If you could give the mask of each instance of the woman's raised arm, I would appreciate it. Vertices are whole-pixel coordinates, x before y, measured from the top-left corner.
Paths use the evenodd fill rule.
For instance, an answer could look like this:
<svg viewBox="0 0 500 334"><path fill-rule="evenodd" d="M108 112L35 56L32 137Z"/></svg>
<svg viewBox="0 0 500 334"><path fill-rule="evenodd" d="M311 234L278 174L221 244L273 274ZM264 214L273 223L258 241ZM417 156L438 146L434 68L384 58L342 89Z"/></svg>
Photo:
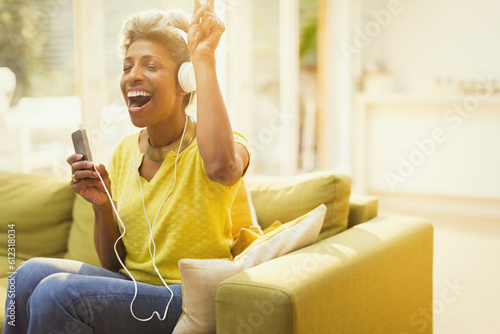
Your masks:
<svg viewBox="0 0 500 334"><path fill-rule="evenodd" d="M189 48L196 77L197 93L197 134L199 151L205 165L206 173L209 178L224 185L233 185L240 179L249 161L248 153L242 145L235 143L229 118L217 78L215 52L225 28L224 24L216 17L214 11L214 0L208 0L204 6L199 0L195 0L195 7L189 30Z"/></svg>

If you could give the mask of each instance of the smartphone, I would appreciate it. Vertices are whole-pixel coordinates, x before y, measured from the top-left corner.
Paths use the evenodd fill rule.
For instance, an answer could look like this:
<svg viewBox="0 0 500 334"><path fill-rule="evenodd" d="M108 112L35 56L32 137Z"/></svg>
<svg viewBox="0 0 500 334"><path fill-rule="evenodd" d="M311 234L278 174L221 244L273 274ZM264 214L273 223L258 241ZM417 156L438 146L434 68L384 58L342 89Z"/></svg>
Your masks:
<svg viewBox="0 0 500 334"><path fill-rule="evenodd" d="M84 155L83 156L82 160L85 160L92 161L92 157L90 149L90 145L88 140L87 131L84 129L80 129L74 132L73 132L71 136L72 136L73 145L75 150L75 153L80 154Z"/></svg>

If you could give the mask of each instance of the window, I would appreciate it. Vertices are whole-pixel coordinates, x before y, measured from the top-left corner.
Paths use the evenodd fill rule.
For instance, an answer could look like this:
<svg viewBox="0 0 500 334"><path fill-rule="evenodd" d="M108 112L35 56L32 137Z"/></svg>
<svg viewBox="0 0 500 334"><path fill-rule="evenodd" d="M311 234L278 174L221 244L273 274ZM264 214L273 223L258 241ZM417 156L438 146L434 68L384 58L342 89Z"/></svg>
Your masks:
<svg viewBox="0 0 500 334"><path fill-rule="evenodd" d="M2 107L0 125L9 130L1 133L11 144L0 147L0 169L7 170L53 172L66 178L69 171L65 162L65 157L73 152L69 134L84 122L91 132L93 155L97 161L107 163L118 141L135 130L131 124L117 82L121 72L121 61L117 55L117 36L122 23L131 14L145 9L178 7L192 13L192 1L176 0L143 0L139 2L112 0L63 1L59 0L21 0L30 4L42 22L30 47L40 46L40 53L33 52L15 67L15 63L2 52L0 66L12 67L18 72L16 93L10 105ZM321 46L325 49L325 36L320 42L321 8L325 8L325 0L216 0L216 10L223 19L227 28L218 50L218 75L234 129L246 135L255 153L249 173L282 175L333 167L326 157L330 145L327 136L333 118L328 118L328 103L324 101L330 86L325 79L330 72L321 67ZM18 8L13 5L1 17L14 14ZM9 29L21 29L15 24ZM25 74L20 69L33 71ZM30 65L33 60L38 67Z"/></svg>
<svg viewBox="0 0 500 334"><path fill-rule="evenodd" d="M258 174L294 174L297 168L299 140L298 135L299 124L298 109L299 101L298 92L299 54L298 41L299 29L297 25L298 19L298 1L278 1L255 0L250 2L242 1L232 7L228 7L227 19L228 23L227 37L230 54L228 58L228 80L231 84L228 88L227 100L234 128L241 130L249 140L255 156L249 171Z"/></svg>
<svg viewBox="0 0 500 334"><path fill-rule="evenodd" d="M72 18L73 6L72 1L30 0L5 1L0 4L0 23L2 31L7 31L0 39L0 82L5 83L0 90L0 137L2 144L0 148L0 169L5 170L31 172L57 172L60 161L64 162L68 146L68 140L72 127L80 121L80 100L75 96L73 47L74 39Z"/></svg>

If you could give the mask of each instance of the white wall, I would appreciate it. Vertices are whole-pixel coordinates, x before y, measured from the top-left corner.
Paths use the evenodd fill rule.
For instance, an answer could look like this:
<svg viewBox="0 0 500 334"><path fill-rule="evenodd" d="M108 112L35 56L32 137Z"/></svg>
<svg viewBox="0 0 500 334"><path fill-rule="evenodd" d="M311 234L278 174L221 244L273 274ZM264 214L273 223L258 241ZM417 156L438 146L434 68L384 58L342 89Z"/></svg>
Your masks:
<svg viewBox="0 0 500 334"><path fill-rule="evenodd" d="M453 197L488 199L500 199L500 180L498 173L500 166L500 151L497 146L500 141L500 99L491 97L482 100L476 99L477 103L470 107L468 102L473 100L473 94L465 98L428 99L417 97L401 97L390 99L364 99L366 126L364 130L366 136L367 182L367 190L374 191ZM453 111L455 104L464 110L464 117Z"/></svg>
<svg viewBox="0 0 500 334"><path fill-rule="evenodd" d="M396 89L392 92L380 92L358 96L358 120L353 126L357 150L354 162L357 172L353 179L353 184L361 179L361 189L374 192L392 192L396 194L415 194L427 196L457 197L481 200L500 200L500 179L497 174L500 169L499 131L500 127L500 93L483 94L479 91L445 93L435 87L436 78L446 79L450 78L456 82L464 80L475 80L482 89L489 89L484 84L500 81L500 37L500 23L500 1L490 0L473 1L461 0L363 0L363 23L358 27L370 38L367 46L361 48L362 62L378 61L393 77ZM446 139L435 145L435 149L418 161L413 171L397 173L403 159L422 157L417 142L427 141L437 127L442 130ZM388 172L396 176L404 174L400 181L391 185L386 176ZM392 5L398 12L385 17ZM370 30L377 25L381 29Z"/></svg>
<svg viewBox="0 0 500 334"><path fill-rule="evenodd" d="M464 0L365 0L363 4L365 25L374 19L372 11L379 12L388 9L390 3L399 2L400 13L392 15L389 22L364 50L364 61L374 59L380 61L394 76L397 91L408 91L431 92L436 77L450 77L457 80L474 79L491 75L500 81L500 67L497 62L500 57L500 25L498 20L500 16L500 0L482 0L478 1Z"/></svg>

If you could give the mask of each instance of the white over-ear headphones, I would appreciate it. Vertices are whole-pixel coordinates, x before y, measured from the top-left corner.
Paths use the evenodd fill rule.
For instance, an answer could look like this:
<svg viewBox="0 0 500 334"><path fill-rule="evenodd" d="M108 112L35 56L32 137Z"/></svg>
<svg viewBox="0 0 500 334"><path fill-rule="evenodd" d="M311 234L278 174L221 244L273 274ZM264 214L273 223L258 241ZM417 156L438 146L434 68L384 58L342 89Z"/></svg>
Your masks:
<svg viewBox="0 0 500 334"><path fill-rule="evenodd" d="M193 66L191 62L184 62L180 67L178 73L178 81L180 86L186 93L190 93L196 91L196 87L195 72ZM188 36L186 32L181 29L174 27L185 42L187 47L188 43Z"/></svg>

